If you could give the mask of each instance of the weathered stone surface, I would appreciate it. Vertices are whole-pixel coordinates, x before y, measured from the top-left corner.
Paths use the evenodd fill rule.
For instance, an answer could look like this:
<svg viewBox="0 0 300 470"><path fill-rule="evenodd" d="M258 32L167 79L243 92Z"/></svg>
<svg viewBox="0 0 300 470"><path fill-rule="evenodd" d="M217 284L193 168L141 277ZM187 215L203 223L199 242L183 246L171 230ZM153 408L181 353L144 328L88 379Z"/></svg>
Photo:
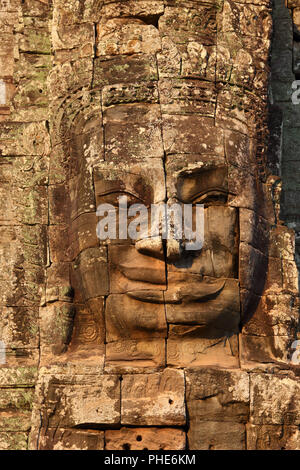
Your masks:
<svg viewBox="0 0 300 470"><path fill-rule="evenodd" d="M47 95L47 77L51 67L51 59L50 55L44 54L33 54L21 53L18 59L16 70L14 74L14 78L15 88L14 92L10 98L12 111L11 120L19 122L46 121L48 117L48 111L49 99Z"/></svg>
<svg viewBox="0 0 300 470"><path fill-rule="evenodd" d="M92 79L92 72L93 68L92 59L88 58L83 58L73 63L68 61L58 65L52 69L48 76L49 90L53 97L60 98L73 91L77 91L77 89L83 86L88 87Z"/></svg>
<svg viewBox="0 0 300 470"><path fill-rule="evenodd" d="M146 154L148 158L162 158L164 154L162 140L161 129L157 122L161 119L159 105L153 104L134 104L124 105L116 105L105 110L104 115L104 122L105 156L107 161L116 161L123 160L128 155L132 158L144 160Z"/></svg>
<svg viewBox="0 0 300 470"><path fill-rule="evenodd" d="M161 291L165 289L165 282L166 278L165 267L165 261L151 258L138 252L134 247L123 245L109 246L109 259L110 285L111 293L122 293L147 289Z"/></svg>
<svg viewBox="0 0 300 470"><path fill-rule="evenodd" d="M2 306L15 307L34 307L38 305L40 300L40 296L39 285L44 281L44 271L43 266L46 261L46 251L45 247L46 235L45 227L37 225L30 226L26 225L16 226L2 226L0 230L1 248L0 255L2 270L0 275L1 293L0 302Z"/></svg>
<svg viewBox="0 0 300 470"><path fill-rule="evenodd" d="M7 432L0 432L0 449L3 450L10 450L14 451L19 450L23 450L21 451L27 450L28 446L28 433L22 432L13 432L15 433Z"/></svg>
<svg viewBox="0 0 300 470"><path fill-rule="evenodd" d="M100 431L65 429L61 429L51 429L41 435L39 439L39 445L38 450L64 450L69 451L73 450L77 451L88 450L104 450L104 432Z"/></svg>
<svg viewBox="0 0 300 470"><path fill-rule="evenodd" d="M130 155L126 155L124 159L115 167L112 162L97 162L93 172L93 180L95 189L96 203L97 208L101 204L108 203L118 207L118 196L123 195L127 197L128 206L132 204L144 203L147 207L153 204L157 204L164 201L166 189L165 186L165 177L163 161L162 159L155 158L139 160L134 158ZM117 230L116 239L109 240L110 243L124 244L126 242L119 237L119 233Z"/></svg>
<svg viewBox="0 0 300 470"><path fill-rule="evenodd" d="M255 425L285 425L292 426L299 425L300 419L299 407L300 393L300 385L297 377L287 375L253 374L251 375L250 396L250 409L251 423Z"/></svg>
<svg viewBox="0 0 300 470"><path fill-rule="evenodd" d="M41 308L40 311L41 331L40 332L42 344L41 350L49 350L55 354L59 354L64 352L71 339L72 329L75 312L73 304L66 302L53 302Z"/></svg>
<svg viewBox="0 0 300 470"><path fill-rule="evenodd" d="M201 77L213 81L215 78L215 72L216 54L214 45L216 41L216 10L213 5L203 5L199 4L196 9L194 5L188 5L188 9L178 5L166 7L163 15L159 22L159 30L161 31L163 39L162 44L162 51L158 57L160 73L164 75L172 73L184 76ZM176 64L176 59L180 65L176 71L174 64ZM180 16L180 22L178 22L178 16Z"/></svg>
<svg viewBox="0 0 300 470"><path fill-rule="evenodd" d="M205 277L201 283L201 278L197 276L182 276L182 280L174 274L170 272L168 278L170 283L170 287L165 294L166 304L166 313L168 322L188 325L199 325L209 330L209 329L223 331L236 331L240 320L239 292L238 288L237 281L233 280L218 279L218 281Z"/></svg>
<svg viewBox="0 0 300 470"><path fill-rule="evenodd" d="M246 445L245 441L246 437L245 428L245 424L248 420L249 414L249 377L247 373L240 371L234 371L218 369L203 369L187 371L186 376L186 385L187 409L190 422L190 428L188 432L189 449L217 449L222 450L231 449L240 450L245 449Z"/></svg>
<svg viewBox="0 0 300 470"><path fill-rule="evenodd" d="M0 411L1 421L0 430L2 432L29 431L31 426L31 414L34 395L34 389L30 388L20 389L6 388L8 389L0 389Z"/></svg>
<svg viewBox="0 0 300 470"><path fill-rule="evenodd" d="M23 387L33 387L36 381L37 377L37 367L30 366L28 367L0 367L0 379L2 388Z"/></svg>
<svg viewBox="0 0 300 470"><path fill-rule="evenodd" d="M75 24L67 25L63 23L58 26L54 35L53 34L52 46L55 51L55 58L57 62L63 62L69 60L79 59L85 57L89 57L93 56L94 52L95 31L92 23ZM72 53L68 55L66 49Z"/></svg>
<svg viewBox="0 0 300 470"><path fill-rule="evenodd" d="M1 307L0 334L0 340L12 348L21 351L23 349L38 349L39 345L39 331L38 318L39 314L38 310L38 306L27 307L23 307Z"/></svg>
<svg viewBox="0 0 300 470"><path fill-rule="evenodd" d="M76 305L76 312L75 316L71 342L71 347L77 345L77 346L82 345L88 346L92 349L99 345L104 345L105 337L104 307L104 298L101 297L90 299L87 303L87 307L80 305Z"/></svg>
<svg viewBox="0 0 300 470"><path fill-rule="evenodd" d="M126 17L130 16L142 18L144 22L157 19L164 13L164 0L140 0L136 1L130 0L125 2L119 1L115 2L113 5L109 2L104 1L103 11L103 15L107 17Z"/></svg>
<svg viewBox="0 0 300 470"><path fill-rule="evenodd" d="M161 291L161 303L153 308L153 304L149 302L142 303L129 295L123 294L114 294L109 296L106 301L106 309L105 313L106 323L106 342L110 342L119 340L123 338L137 339L138 338L144 339L148 338L161 337L163 338L167 336L167 325L165 315L165 307L163 304L163 294Z"/></svg>
<svg viewBox="0 0 300 470"><path fill-rule="evenodd" d="M1 125L0 136L0 148L2 156L44 156L48 154L50 150L50 141L45 122L34 123L25 123L20 125L20 123L9 122Z"/></svg>
<svg viewBox="0 0 300 470"><path fill-rule="evenodd" d="M48 217L47 210L47 188L44 186L39 186L31 188L20 188L15 186L3 184L0 191L1 199L0 211L3 215L3 225L32 225L37 224L46 225ZM4 195L6 195L6 199L4 199Z"/></svg>
<svg viewBox="0 0 300 470"><path fill-rule="evenodd" d="M97 31L97 56L107 56L138 53L153 54L161 50L161 43L158 31L153 25L147 25L141 19L116 18L107 20L104 24L98 24Z"/></svg>
<svg viewBox="0 0 300 470"><path fill-rule="evenodd" d="M216 77L218 81L224 81L229 82L233 85L242 86L262 92L266 94L266 83L268 76L268 69L265 63L270 45L270 41L266 39L242 37L238 37L235 32L227 32L224 34L220 33L217 50L216 71ZM252 52L255 46L255 54Z"/></svg>
<svg viewBox="0 0 300 470"><path fill-rule="evenodd" d="M33 367L21 367L19 358L19 367L8 367L2 364L0 371L0 444L1 450L27 450L28 433L31 427L32 407L34 396L34 388L37 372L37 368Z"/></svg>
<svg viewBox="0 0 300 470"><path fill-rule="evenodd" d="M266 257L261 251L257 249L252 246L242 242L240 245L240 279L241 287L248 290L253 290L254 294L260 295L263 291L266 280L266 275L268 263L268 259ZM248 260L248 263L245 261Z"/></svg>
<svg viewBox="0 0 300 470"><path fill-rule="evenodd" d="M133 372L150 373L157 370L161 370L166 364L166 348L165 339L157 338L145 339L134 340L128 339L114 342L106 344L105 369L108 373L128 373Z"/></svg>
<svg viewBox="0 0 300 470"><path fill-rule="evenodd" d="M186 372L187 399L191 410L197 411L198 416L210 421L246 422L249 414L249 377L247 373L242 371L221 370L217 368L211 368L209 369L202 368L191 370Z"/></svg>
<svg viewBox="0 0 300 470"><path fill-rule="evenodd" d="M156 59L154 55L138 54L134 54L127 56L116 56L99 58L95 59L95 71L93 79L93 87L111 85L122 83L127 83L150 82L158 79L157 70Z"/></svg>
<svg viewBox="0 0 300 470"><path fill-rule="evenodd" d="M299 430L297 426L276 425L266 425L258 426L249 424L251 425L247 425L247 450L298 450L300 441Z"/></svg>
<svg viewBox="0 0 300 470"><path fill-rule="evenodd" d="M184 450L186 447L186 437L184 432L178 429L170 428L150 428L121 428L121 430L110 430L105 432L105 450Z"/></svg>
<svg viewBox="0 0 300 470"><path fill-rule="evenodd" d="M289 364L291 355L292 354L291 347L293 340L293 335L287 336L280 335L260 336L248 334L240 335L240 357L242 368L256 368L261 362L266 364L271 363L278 363Z"/></svg>
<svg viewBox="0 0 300 470"><path fill-rule="evenodd" d="M58 427L67 428L78 426L83 426L88 427L109 425L114 426L120 423L120 382L117 376L104 375L74 376L44 374L40 376L37 386L37 399L35 404L34 413L38 413L41 417L44 428L46 424L49 429Z"/></svg>
<svg viewBox="0 0 300 470"><path fill-rule="evenodd" d="M284 294L280 295L273 294L257 298L256 314L250 318L247 318L250 309L244 312L244 317L245 321L243 327L243 333L264 336L289 336L293 337L298 324L298 314L299 304L297 300L293 295ZM246 292L245 296L250 296Z"/></svg>
<svg viewBox="0 0 300 470"><path fill-rule="evenodd" d="M245 450L246 446L245 442L246 436L245 425L243 424L234 422L229 424L225 422L206 421L205 423L195 423L188 437L188 441L189 449L194 450Z"/></svg>
<svg viewBox="0 0 300 470"><path fill-rule="evenodd" d="M213 84L209 82L189 79L171 79L162 79L158 81L161 107L163 114L185 114L196 113L205 116L214 117L216 98L216 90Z"/></svg>
<svg viewBox="0 0 300 470"><path fill-rule="evenodd" d="M184 372L170 369L165 369L162 373L150 374L128 375L123 377L122 385L121 418L122 425L136 425L140 426L144 425L151 426L159 425L176 426L184 425L186 421L184 398Z"/></svg>
<svg viewBox="0 0 300 470"><path fill-rule="evenodd" d="M247 209L242 208L239 212L240 234L240 241L252 245L255 249L265 253L268 248L268 244L270 236L270 225L265 219L255 212ZM271 244L271 248L272 248L274 244ZM272 253L270 251L270 256Z"/></svg>
<svg viewBox="0 0 300 470"><path fill-rule="evenodd" d="M78 270L81 281L81 288L85 300L87 300L107 294L109 291L109 282L107 268L107 255L106 248L100 247L96 248L85 249L74 262L74 271Z"/></svg>
<svg viewBox="0 0 300 470"><path fill-rule="evenodd" d="M199 326L193 326L173 325L169 324L169 334L167 342L167 365L174 367L182 367L191 368L199 366L217 366L239 368L238 341L237 335L227 336L220 330L215 330L209 329L205 333L205 327Z"/></svg>
<svg viewBox="0 0 300 470"><path fill-rule="evenodd" d="M201 153L204 155L218 156L224 154L223 135L221 130L217 133L213 132L214 126L214 120L210 118L195 115L191 116L175 115L163 115L163 131L164 147L167 154L168 155L184 153L186 154Z"/></svg>

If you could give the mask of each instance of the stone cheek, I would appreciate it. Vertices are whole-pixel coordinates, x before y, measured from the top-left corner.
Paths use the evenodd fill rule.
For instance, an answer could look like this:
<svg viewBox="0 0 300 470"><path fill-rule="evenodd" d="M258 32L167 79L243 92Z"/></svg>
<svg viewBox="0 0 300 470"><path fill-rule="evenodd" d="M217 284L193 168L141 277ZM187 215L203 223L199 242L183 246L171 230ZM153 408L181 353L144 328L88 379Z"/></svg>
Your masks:
<svg viewBox="0 0 300 470"><path fill-rule="evenodd" d="M154 310L152 303L141 303L125 294L110 295L106 301L106 339L107 343L120 340L126 337L132 339L158 337L165 338L167 335L167 325L165 317L165 311L163 303L163 296L161 292L161 304L158 304Z"/></svg>

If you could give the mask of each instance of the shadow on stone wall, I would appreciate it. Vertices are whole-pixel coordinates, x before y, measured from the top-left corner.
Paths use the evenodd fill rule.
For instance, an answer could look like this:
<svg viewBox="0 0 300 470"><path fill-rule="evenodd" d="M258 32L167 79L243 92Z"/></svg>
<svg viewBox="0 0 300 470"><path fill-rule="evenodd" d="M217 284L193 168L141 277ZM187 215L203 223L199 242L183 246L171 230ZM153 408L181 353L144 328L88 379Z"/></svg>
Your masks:
<svg viewBox="0 0 300 470"><path fill-rule="evenodd" d="M273 0L273 32L271 62L270 105L270 127L271 135L268 160L273 174L279 175L282 179L281 210L281 219L288 227L294 229L296 233L296 261L300 276L300 144L300 104L293 104L292 95L295 90L292 86L294 81L300 79L300 0ZM300 91L300 81L298 87Z"/></svg>

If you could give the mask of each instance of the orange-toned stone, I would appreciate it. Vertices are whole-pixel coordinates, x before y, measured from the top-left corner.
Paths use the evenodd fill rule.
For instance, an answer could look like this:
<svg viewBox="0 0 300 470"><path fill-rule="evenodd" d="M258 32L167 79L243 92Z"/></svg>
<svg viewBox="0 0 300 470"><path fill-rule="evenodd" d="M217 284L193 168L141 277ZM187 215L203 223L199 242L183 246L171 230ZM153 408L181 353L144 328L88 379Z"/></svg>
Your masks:
<svg viewBox="0 0 300 470"><path fill-rule="evenodd" d="M124 425L129 425L168 426L173 425L180 426L184 425L186 421L184 396L185 392L184 387L184 375L183 371L169 369L165 369L162 373L149 374L129 375L123 377L121 398L121 423Z"/></svg>
<svg viewBox="0 0 300 470"><path fill-rule="evenodd" d="M105 432L105 450L184 450L186 447L186 437L185 432L179 429L171 428L125 428L125 427L118 430L109 430Z"/></svg>

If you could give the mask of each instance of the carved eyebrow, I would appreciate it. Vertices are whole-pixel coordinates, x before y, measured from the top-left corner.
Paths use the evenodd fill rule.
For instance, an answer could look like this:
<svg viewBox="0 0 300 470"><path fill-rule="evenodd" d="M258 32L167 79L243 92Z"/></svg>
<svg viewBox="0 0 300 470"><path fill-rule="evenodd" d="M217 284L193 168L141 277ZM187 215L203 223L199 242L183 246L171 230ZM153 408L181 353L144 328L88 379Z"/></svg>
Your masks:
<svg viewBox="0 0 300 470"><path fill-rule="evenodd" d="M143 201L139 195L135 194L134 193L129 191L125 189L124 190L120 189L118 190L109 190L102 192L96 194L99 196L104 196L114 194L118 194L123 195L121 194L128 195L134 197L139 200L139 201L143 203Z"/></svg>
<svg viewBox="0 0 300 470"><path fill-rule="evenodd" d="M198 196L200 196L213 191L218 192L224 194L228 194L228 188L227 171L226 167L222 167L216 169L193 172L194 173L188 172L190 173L185 172L180 175L177 182L177 190L179 199L185 200L189 200L193 199Z"/></svg>
<svg viewBox="0 0 300 470"><path fill-rule="evenodd" d="M184 168L177 173L178 178L179 177L194 177L201 176L201 177L206 174L221 173L226 173L226 177L227 175L227 167L223 166L215 167L205 167L207 168L199 167L198 166L194 168Z"/></svg>
<svg viewBox="0 0 300 470"><path fill-rule="evenodd" d="M206 190L198 192L193 195L193 199L199 198L199 197L203 196L203 197L207 196L212 195L212 194L217 196L221 195L228 196L229 194L229 192L223 188L217 187L213 188L210 188Z"/></svg>
<svg viewBox="0 0 300 470"><path fill-rule="evenodd" d="M143 202L145 190L139 191L138 184L141 179L144 186L147 186L146 180L145 182L141 173L136 173L132 171L126 171L122 173L118 171L114 178L106 176L107 169L105 172L100 174L94 174L93 178L95 186L95 189L97 196L102 196L115 193L126 193L131 196L135 197ZM135 178L127 178L127 176Z"/></svg>

